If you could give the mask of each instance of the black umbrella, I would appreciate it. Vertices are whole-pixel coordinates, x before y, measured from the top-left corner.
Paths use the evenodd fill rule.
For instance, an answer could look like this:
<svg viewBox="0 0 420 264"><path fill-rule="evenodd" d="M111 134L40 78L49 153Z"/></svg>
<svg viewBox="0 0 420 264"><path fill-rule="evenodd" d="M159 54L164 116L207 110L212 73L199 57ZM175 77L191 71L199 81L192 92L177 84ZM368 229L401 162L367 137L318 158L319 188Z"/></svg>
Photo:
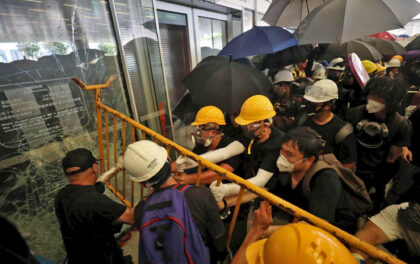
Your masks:
<svg viewBox="0 0 420 264"><path fill-rule="evenodd" d="M227 113L235 113L239 111L242 104L248 97L258 94L267 95L271 85L267 78L258 70L248 65L231 61L223 57L208 57L201 61L197 66L183 81L191 95L192 101L200 107L211 105L218 107L223 111Z"/></svg>
<svg viewBox="0 0 420 264"><path fill-rule="evenodd" d="M410 43L409 42L405 48L407 51L413 50L417 50L420 49L420 35L418 36L413 40Z"/></svg>
<svg viewBox="0 0 420 264"><path fill-rule="evenodd" d="M195 115L198 111L200 109L197 105L192 102L191 94L187 90L186 92L180 100L176 104L173 108L172 114L179 119L184 123L188 124L192 122L193 122Z"/></svg>
<svg viewBox="0 0 420 264"><path fill-rule="evenodd" d="M381 54L385 55L398 54L402 54L408 52L400 44L392 40L376 38L364 38L360 40L371 45L378 50Z"/></svg>
<svg viewBox="0 0 420 264"><path fill-rule="evenodd" d="M347 55L352 53L356 53L361 60L368 60L375 61L379 60L383 57L380 52L371 45L367 43L360 41L355 40L351 41L341 44L330 44L325 51L320 57L328 61L338 57L347 57Z"/></svg>
<svg viewBox="0 0 420 264"><path fill-rule="evenodd" d="M262 64L263 68L281 68L288 65L295 64L300 62L304 62L308 57L312 50L313 49L311 45L302 45L300 46L296 46L277 52L273 54L269 54L264 57Z"/></svg>

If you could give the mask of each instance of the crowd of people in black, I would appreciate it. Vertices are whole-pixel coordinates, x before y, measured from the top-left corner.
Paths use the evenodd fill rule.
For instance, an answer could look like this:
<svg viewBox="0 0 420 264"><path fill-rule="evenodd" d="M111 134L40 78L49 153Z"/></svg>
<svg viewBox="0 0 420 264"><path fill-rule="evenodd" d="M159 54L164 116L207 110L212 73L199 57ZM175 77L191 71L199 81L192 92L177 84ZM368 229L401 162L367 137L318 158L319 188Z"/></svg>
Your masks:
<svg viewBox="0 0 420 264"><path fill-rule="evenodd" d="M237 115L226 115L214 105L200 108L192 125L196 127L193 152L227 170L356 236L373 245L387 243L389 252L410 263L419 263L420 251L419 169L420 165L418 136L420 119L420 62L416 61L405 62L401 56L396 56L384 65L367 61L362 62L371 79L364 86L360 85L345 59L337 58L328 63L310 61L271 72L272 90L270 96L258 95L247 98ZM112 234L121 227L122 223L133 224L140 230L139 263L214 263L228 259L235 263L279 263L318 263L315 256L302 249L321 239L327 240L318 247L328 256L339 255L344 263L363 263L370 257L358 249L346 248L324 231L308 224L292 224L293 218L278 208L273 208L249 192L245 192L228 253L226 249L227 232L240 189L238 185L225 181L218 183L218 173L205 169L201 170L200 186L195 186L199 170L195 161L183 156L173 162L165 149L146 139L129 145L120 166L129 172L132 180L152 189L152 193L133 208L128 208L103 196L103 185L113 173L98 181L98 167L96 160L88 150L80 149L68 153L63 162L63 169L70 183L59 192L56 199L56 212L60 225L69 263L131 263L131 258L123 255ZM336 252L328 245L337 244ZM259 241L262 235L269 238ZM297 239L300 233L305 239ZM256 209L253 219L251 210Z"/></svg>

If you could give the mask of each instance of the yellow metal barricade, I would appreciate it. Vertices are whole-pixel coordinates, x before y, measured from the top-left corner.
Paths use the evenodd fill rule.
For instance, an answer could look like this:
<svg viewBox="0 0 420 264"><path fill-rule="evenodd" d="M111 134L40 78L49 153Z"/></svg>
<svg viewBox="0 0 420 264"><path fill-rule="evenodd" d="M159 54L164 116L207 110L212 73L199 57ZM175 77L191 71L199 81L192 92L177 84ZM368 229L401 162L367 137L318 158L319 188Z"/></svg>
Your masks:
<svg viewBox="0 0 420 264"><path fill-rule="evenodd" d="M223 179L228 180L241 186L230 227L228 233L228 246L230 241L238 214L242 198L245 190L254 193L271 204L278 207L297 218L317 226L329 232L335 236L350 247L357 249L365 253L374 259L394 264L402 264L404 262L389 254L371 245L340 229L320 218L309 213L271 193L249 182L219 166L204 159L174 142L115 110L101 103L100 90L104 88L109 88L111 84L116 79L113 75L105 84L93 85L87 85L77 78L72 78L83 90L95 90L95 104L97 121L98 141L101 173L104 173L105 169L110 167L109 139L108 128L108 121L109 115L113 115L113 139L114 165L117 161L117 122L122 121L122 153L124 153L126 146L126 125L131 125L131 142L134 142L137 129L140 130L142 140L146 139L147 134L153 141L164 145L169 153L172 148L181 154L198 162L198 174L196 185L199 185L201 173L203 167L217 172L219 176L218 183ZM135 184L131 181L130 200L129 202L126 197L126 173L123 168L122 183L122 194L118 190L118 181L116 175L114 185L107 183L107 187L127 206L132 207L134 202ZM105 149L104 151L104 135L102 117L104 111ZM143 198L144 190L140 186L140 198Z"/></svg>

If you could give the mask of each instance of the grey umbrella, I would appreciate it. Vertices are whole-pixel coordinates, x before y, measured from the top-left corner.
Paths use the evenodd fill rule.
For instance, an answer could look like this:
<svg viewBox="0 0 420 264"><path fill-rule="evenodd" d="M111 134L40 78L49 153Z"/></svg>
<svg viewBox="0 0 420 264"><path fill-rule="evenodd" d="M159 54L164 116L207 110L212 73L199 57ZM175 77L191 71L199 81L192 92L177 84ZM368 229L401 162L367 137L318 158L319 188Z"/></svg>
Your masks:
<svg viewBox="0 0 420 264"><path fill-rule="evenodd" d="M400 44L392 40L383 39L375 38L363 38L360 40L371 45L377 49L381 54L386 55L399 54L403 54L407 52Z"/></svg>
<svg viewBox="0 0 420 264"><path fill-rule="evenodd" d="M386 31L392 29L402 28L409 21L420 12L420 4L415 0L332 0L319 6L309 13L296 30L295 35L300 45L314 43L342 43L375 33Z"/></svg>
<svg viewBox="0 0 420 264"><path fill-rule="evenodd" d="M273 0L263 17L262 20L273 26L290 27L297 27L304 18L315 8L321 4L327 2L327 0Z"/></svg>
<svg viewBox="0 0 420 264"><path fill-rule="evenodd" d="M328 61L338 57L347 57L347 55L352 53L356 53L361 60L368 60L375 61L379 60L383 57L379 51L369 44L364 42L354 40L356 41L351 41L341 44L330 44L327 48L325 52L320 57Z"/></svg>

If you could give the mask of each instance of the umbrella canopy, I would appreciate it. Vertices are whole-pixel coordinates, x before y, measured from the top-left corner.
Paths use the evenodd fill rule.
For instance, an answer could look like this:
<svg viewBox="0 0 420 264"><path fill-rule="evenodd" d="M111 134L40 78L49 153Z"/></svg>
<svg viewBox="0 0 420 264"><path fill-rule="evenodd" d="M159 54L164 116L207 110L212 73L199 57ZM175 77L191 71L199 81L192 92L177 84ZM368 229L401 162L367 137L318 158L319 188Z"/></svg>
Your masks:
<svg viewBox="0 0 420 264"><path fill-rule="evenodd" d="M265 56L262 62L262 69L271 68L282 68L285 66L302 62L306 60L313 49L311 45L303 45L301 46L297 46L286 49L278 52L274 54L269 54Z"/></svg>
<svg viewBox="0 0 420 264"><path fill-rule="evenodd" d="M322 43L342 43L375 33L403 27L409 21L420 12L420 4L415 0L406 0L402 1L388 0L332 0L315 8L300 24L296 30L295 35L299 44Z"/></svg>
<svg viewBox="0 0 420 264"><path fill-rule="evenodd" d="M383 57L380 52L371 45L367 43L360 41L350 41L343 44L330 44L325 51L320 57L328 61L338 57L347 57L347 55L352 53L356 53L361 60L368 60L375 61L379 60Z"/></svg>
<svg viewBox="0 0 420 264"><path fill-rule="evenodd" d="M315 8L321 4L327 2L327 0L273 0L263 17L262 20L273 26L292 27L297 27L304 18Z"/></svg>
<svg viewBox="0 0 420 264"><path fill-rule="evenodd" d="M380 33L369 35L369 37L381 39L390 40L395 40L395 36L388 32L382 32Z"/></svg>
<svg viewBox="0 0 420 264"><path fill-rule="evenodd" d="M218 55L231 55L233 59L243 58L249 56L272 53L297 45L297 41L293 35L288 31L280 27L272 26L257 26L237 36L222 49Z"/></svg>
<svg viewBox="0 0 420 264"><path fill-rule="evenodd" d="M265 76L258 70L248 65L231 61L227 58L221 57L214 59L214 57L208 57L198 64L196 68L183 80L183 82L191 94L192 101L200 107L211 105L218 107L223 111L227 113L234 113L239 112L241 106L244 101L251 96L258 94L267 95L272 85Z"/></svg>
<svg viewBox="0 0 420 264"><path fill-rule="evenodd" d="M407 46L404 48L409 51L412 50L416 50L420 49L420 35L418 36L413 40L409 43L408 42Z"/></svg>
<svg viewBox="0 0 420 264"><path fill-rule="evenodd" d="M363 38L362 41L371 45L377 49L380 53L384 55L395 54L400 54L408 52L398 43L394 41L386 39L374 38Z"/></svg>

